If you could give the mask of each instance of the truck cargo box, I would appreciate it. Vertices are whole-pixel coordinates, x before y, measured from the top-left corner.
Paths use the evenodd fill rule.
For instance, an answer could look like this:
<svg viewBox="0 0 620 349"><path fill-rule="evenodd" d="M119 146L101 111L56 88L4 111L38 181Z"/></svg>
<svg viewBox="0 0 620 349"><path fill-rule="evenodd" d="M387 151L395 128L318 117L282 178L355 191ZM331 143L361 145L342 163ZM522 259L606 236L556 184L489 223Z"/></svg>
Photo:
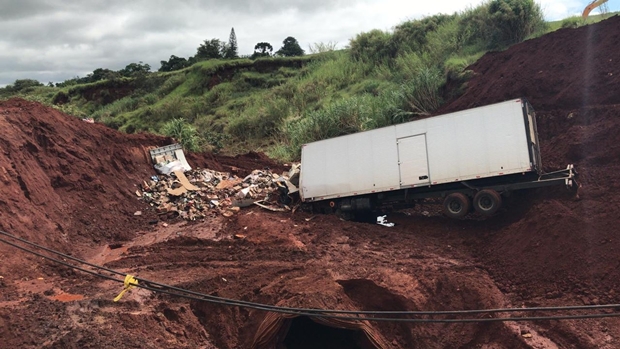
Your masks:
<svg viewBox="0 0 620 349"><path fill-rule="evenodd" d="M534 110L525 99L515 99L509 101L409 122L373 130L310 143L302 147L302 168L300 180L300 193L302 200L307 202L413 188L425 187L518 173L539 172L542 168L541 164Z"/></svg>

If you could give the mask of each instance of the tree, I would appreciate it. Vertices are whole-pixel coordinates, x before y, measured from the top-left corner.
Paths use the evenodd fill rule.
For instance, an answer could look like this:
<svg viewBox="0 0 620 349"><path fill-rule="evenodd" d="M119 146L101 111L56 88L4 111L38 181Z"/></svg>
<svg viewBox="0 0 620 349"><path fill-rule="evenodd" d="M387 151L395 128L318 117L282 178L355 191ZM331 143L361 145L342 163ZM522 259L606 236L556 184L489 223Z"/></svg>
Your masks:
<svg viewBox="0 0 620 349"><path fill-rule="evenodd" d="M203 44L198 47L196 55L195 54L196 59L201 60L217 59L221 59L226 48L226 45L219 40L214 38L210 40L205 40Z"/></svg>
<svg viewBox="0 0 620 349"><path fill-rule="evenodd" d="M173 71L182 69L190 65L190 61L182 57L178 57L174 55L171 55L168 61L160 61L161 65L161 66L158 71L163 72Z"/></svg>
<svg viewBox="0 0 620 349"><path fill-rule="evenodd" d="M252 54L251 59L255 59L259 57L268 57L272 54L273 50L273 49L272 45L266 42L260 42L255 45L254 49L254 53Z"/></svg>
<svg viewBox="0 0 620 349"><path fill-rule="evenodd" d="M276 53L276 55L281 56L287 57L300 56L304 55L304 50L300 46L297 40L293 37L289 36L283 41L283 45Z"/></svg>
<svg viewBox="0 0 620 349"><path fill-rule="evenodd" d="M229 59L233 59L238 58L238 49L236 35L234 29L233 27L230 32L229 41L224 50L224 55L223 53L224 58Z"/></svg>
<svg viewBox="0 0 620 349"><path fill-rule="evenodd" d="M118 78L120 74L117 72L104 68L98 68L93 71L93 73L87 75L88 82L94 82L102 80L109 80L113 79Z"/></svg>
<svg viewBox="0 0 620 349"><path fill-rule="evenodd" d="M150 68L151 68L149 64L146 64L141 61L138 63L132 63L128 64L125 68L119 71L119 73L123 76L128 77L132 77L141 76L146 74L150 72Z"/></svg>
<svg viewBox="0 0 620 349"><path fill-rule="evenodd" d="M28 91L35 87L44 86L44 85L37 80L31 79L18 79L11 85L6 86L6 91L13 92Z"/></svg>

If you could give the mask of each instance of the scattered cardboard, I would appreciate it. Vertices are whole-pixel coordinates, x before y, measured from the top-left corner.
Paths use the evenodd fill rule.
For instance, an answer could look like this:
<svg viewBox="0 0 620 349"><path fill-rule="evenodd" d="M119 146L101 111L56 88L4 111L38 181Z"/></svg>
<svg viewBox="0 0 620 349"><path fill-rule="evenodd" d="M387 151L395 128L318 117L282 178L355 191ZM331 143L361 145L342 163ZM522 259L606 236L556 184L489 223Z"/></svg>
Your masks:
<svg viewBox="0 0 620 349"><path fill-rule="evenodd" d="M222 180L216 187L216 189L220 190L224 189L236 187L235 186L242 182L242 179L238 178L234 178L236 179L232 179Z"/></svg>
<svg viewBox="0 0 620 349"><path fill-rule="evenodd" d="M167 188L166 189L167 193L174 196L180 196L186 193L187 193L187 189L183 186L180 187L175 189Z"/></svg>
<svg viewBox="0 0 620 349"><path fill-rule="evenodd" d="M189 181L182 171L175 171L174 173L177 178L183 187L188 190L193 191L195 191L201 189L189 182Z"/></svg>

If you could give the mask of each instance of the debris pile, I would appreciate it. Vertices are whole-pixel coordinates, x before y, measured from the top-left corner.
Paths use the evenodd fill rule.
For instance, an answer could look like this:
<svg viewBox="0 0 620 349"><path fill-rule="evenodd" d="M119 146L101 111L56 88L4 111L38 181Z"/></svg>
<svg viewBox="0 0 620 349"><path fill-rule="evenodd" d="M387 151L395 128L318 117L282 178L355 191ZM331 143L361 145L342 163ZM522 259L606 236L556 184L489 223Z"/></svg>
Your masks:
<svg viewBox="0 0 620 349"><path fill-rule="evenodd" d="M286 204L290 202L289 195L296 192L296 187L293 183L297 183L299 171L299 165L293 165L289 173L277 174L267 170L255 170L243 179L229 173L197 168L187 172L175 171L168 175L157 175L142 183L141 190L135 191L138 197L156 209L158 214L173 218L179 216L187 220L198 220L213 214L219 214L229 217L242 208L255 204L261 207L275 211L288 210Z"/></svg>

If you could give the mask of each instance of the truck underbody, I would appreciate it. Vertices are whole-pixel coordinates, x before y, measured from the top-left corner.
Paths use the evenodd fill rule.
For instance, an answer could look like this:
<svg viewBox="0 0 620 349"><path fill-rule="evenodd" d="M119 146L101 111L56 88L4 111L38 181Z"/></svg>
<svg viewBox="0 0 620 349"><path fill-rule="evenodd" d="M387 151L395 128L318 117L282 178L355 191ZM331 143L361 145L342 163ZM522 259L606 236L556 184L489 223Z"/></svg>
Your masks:
<svg viewBox="0 0 620 349"><path fill-rule="evenodd" d="M579 186L576 181L577 172L572 165L568 165L566 169L542 174L531 172L449 183L424 187L409 188L365 195L339 198L314 202L313 207L320 212L327 213L336 213L346 219L352 219L358 214L381 213L414 207L418 203L425 199L442 198L444 213L448 216L454 218L461 218L467 215L472 209L483 215L492 215L502 206L502 196L507 197L512 191L560 185L564 184L568 189L575 189Z"/></svg>

